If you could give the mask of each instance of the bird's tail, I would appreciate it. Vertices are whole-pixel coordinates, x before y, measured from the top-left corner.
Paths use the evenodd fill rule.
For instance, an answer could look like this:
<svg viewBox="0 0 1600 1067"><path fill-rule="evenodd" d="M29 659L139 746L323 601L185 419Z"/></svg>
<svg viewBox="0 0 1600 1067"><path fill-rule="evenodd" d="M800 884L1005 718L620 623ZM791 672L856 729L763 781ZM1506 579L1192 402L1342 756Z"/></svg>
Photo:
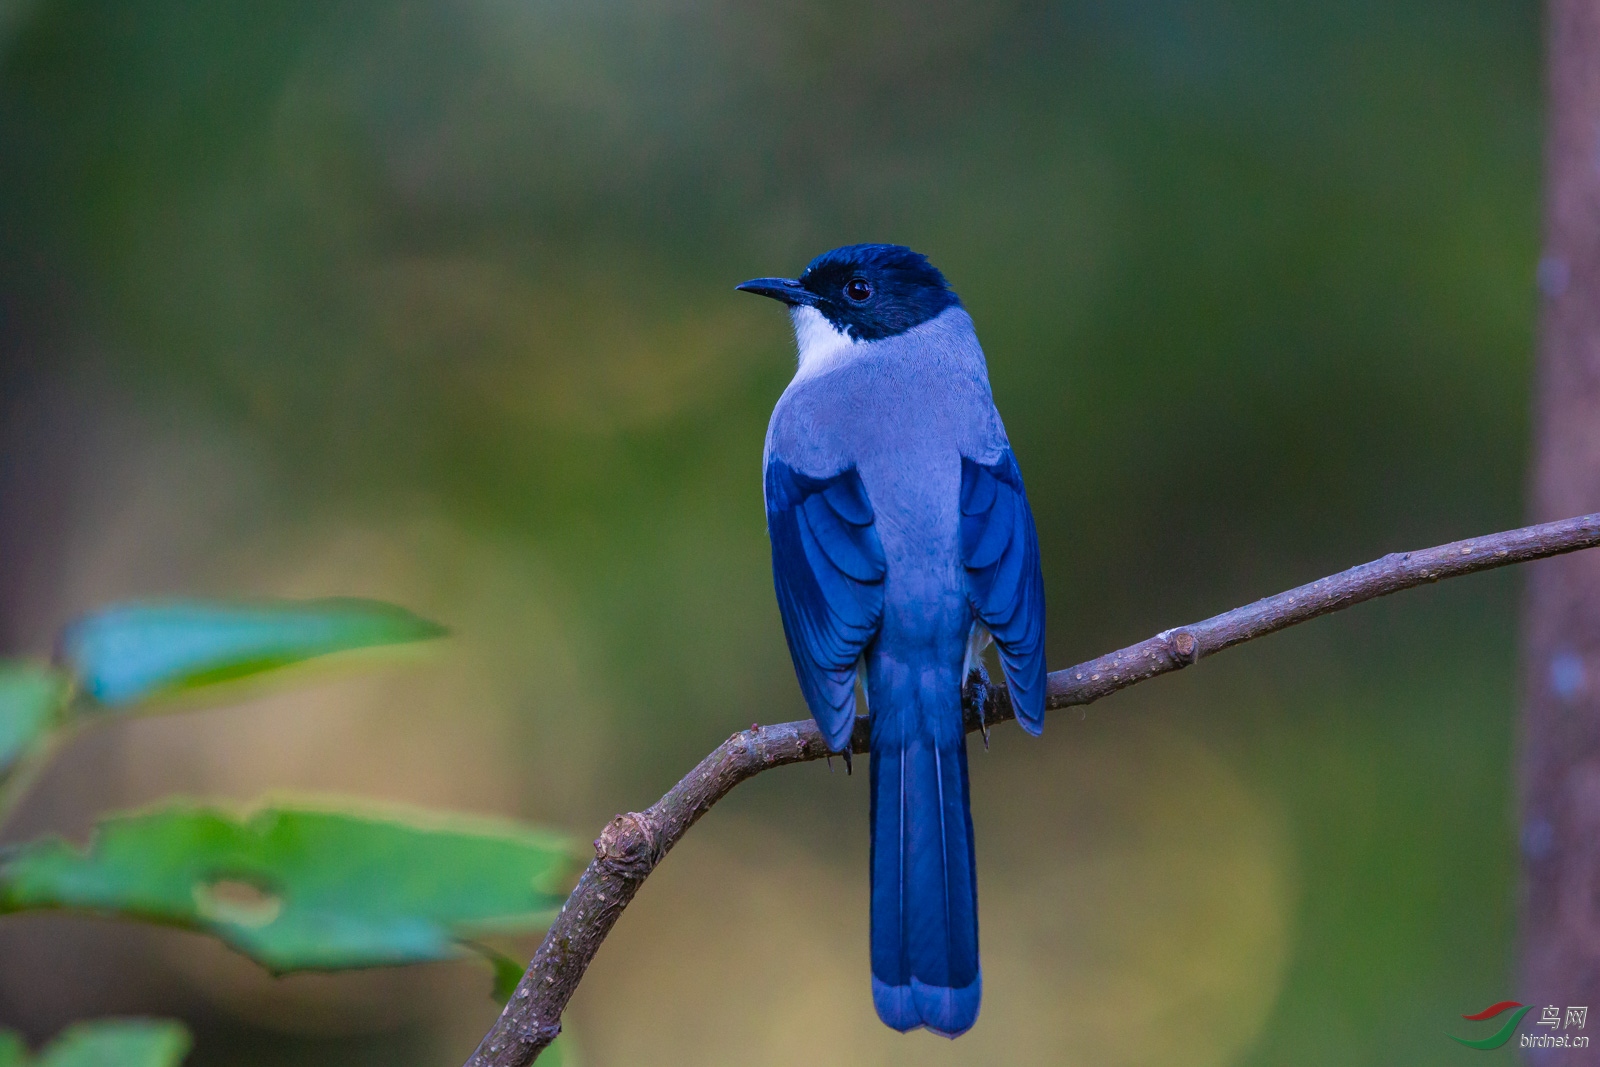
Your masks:
<svg viewBox="0 0 1600 1067"><path fill-rule="evenodd" d="M973 837L968 801L968 771L957 684L950 687L950 708L919 708L917 699L874 698L871 762L871 947L874 1003L883 1022L900 1032L922 1027L951 1038L971 1028L978 1014L981 998Z"/></svg>

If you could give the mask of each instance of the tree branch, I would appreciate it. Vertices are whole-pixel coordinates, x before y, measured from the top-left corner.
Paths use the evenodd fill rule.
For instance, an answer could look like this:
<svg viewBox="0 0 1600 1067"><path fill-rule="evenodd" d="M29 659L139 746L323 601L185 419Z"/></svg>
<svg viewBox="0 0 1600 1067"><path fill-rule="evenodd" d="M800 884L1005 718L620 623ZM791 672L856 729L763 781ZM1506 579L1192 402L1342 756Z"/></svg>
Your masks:
<svg viewBox="0 0 1600 1067"><path fill-rule="evenodd" d="M595 842L595 856L549 929L517 989L465 1067L525 1067L558 1036L562 1013L599 947L646 877L700 816L742 781L774 767L824 758L831 754L815 724L809 720L748 729L732 735L647 811L616 816ZM1049 708L1087 704L1132 685L1181 668L1230 647L1375 598L1436 581L1600 545L1599 513L1406 553L1396 553L1196 623L1166 631L1137 644L1050 675L1047 702ZM1005 688L968 689L967 731L983 728L1015 717ZM856 721L851 751L866 753L870 734L864 717Z"/></svg>

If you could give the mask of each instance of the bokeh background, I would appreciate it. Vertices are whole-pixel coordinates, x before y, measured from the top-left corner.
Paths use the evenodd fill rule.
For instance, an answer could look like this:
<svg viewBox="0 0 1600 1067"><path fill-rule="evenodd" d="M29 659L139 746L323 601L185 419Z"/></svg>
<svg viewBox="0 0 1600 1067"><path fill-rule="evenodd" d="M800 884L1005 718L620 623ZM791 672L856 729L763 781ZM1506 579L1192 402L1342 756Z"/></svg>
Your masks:
<svg viewBox="0 0 1600 1067"><path fill-rule="evenodd" d="M455 638L430 657L198 714L125 722L84 739L43 783L11 833L83 832L97 812L178 792L249 799L270 791L340 793L521 817L587 838L614 812L646 805L734 728L803 716L770 590L758 468L766 418L794 366L786 317L731 287L748 276L797 272L815 252L861 239L910 243L943 267L975 317L1041 528L1056 668L1368 558L1519 523L1527 430L1541 118L1538 5L1487 0L1357 0L1347 3L574 0L0 0L0 652L40 653L73 614L113 598L181 593L382 596L450 624ZM866 978L866 779L814 764L762 776L719 805L652 878L597 960L568 1017L585 1064L1448 1064L1495 1061L1445 1039L1459 1015L1510 995L1516 885L1510 787L1518 577L1504 572L1422 590L1311 625L1051 721L1039 742L1006 728L973 757L986 979L985 1015L960 1042L892 1034L874 1020ZM0 1021L42 1038L72 1019L130 1010L182 1016L198 1033L195 1066L460 1063L494 1014L485 969L466 964L276 981L199 936L81 919L17 917L0 924Z"/></svg>

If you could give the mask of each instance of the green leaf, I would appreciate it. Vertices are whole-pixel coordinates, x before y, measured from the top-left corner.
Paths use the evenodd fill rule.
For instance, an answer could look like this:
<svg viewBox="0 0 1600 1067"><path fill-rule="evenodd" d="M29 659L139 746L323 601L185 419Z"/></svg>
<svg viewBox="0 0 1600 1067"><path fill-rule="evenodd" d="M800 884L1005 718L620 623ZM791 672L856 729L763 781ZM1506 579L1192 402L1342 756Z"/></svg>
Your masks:
<svg viewBox="0 0 1600 1067"><path fill-rule="evenodd" d="M335 652L440 637L445 629L393 605L357 599L232 604L196 601L133 603L112 606L83 618L68 628L62 639L63 657L87 695L105 707L126 705L203 686L250 676Z"/></svg>
<svg viewBox="0 0 1600 1067"><path fill-rule="evenodd" d="M36 1058L30 1058L22 1038L14 1032L0 1030L0 1067L177 1067L191 1047L190 1036L182 1025L173 1021L145 1019L106 1019L77 1024L68 1028Z"/></svg>
<svg viewBox="0 0 1600 1067"><path fill-rule="evenodd" d="M115 1019L81 1023L68 1028L32 1061L34 1067L177 1067L191 1047L190 1037L182 1025L173 1021L144 1019Z"/></svg>
<svg viewBox="0 0 1600 1067"><path fill-rule="evenodd" d="M470 941L462 941L463 946L481 955L491 966L493 973L493 982L491 990L491 998L502 1005L508 1001L515 991L526 970L526 965L486 944Z"/></svg>
<svg viewBox="0 0 1600 1067"><path fill-rule="evenodd" d="M525 972L525 967L509 957L498 954L492 961L494 969L494 982L491 995L493 999L502 1004L506 1003L514 993Z"/></svg>
<svg viewBox="0 0 1600 1067"><path fill-rule="evenodd" d="M0 662L0 774L2 774L40 738L52 724L65 700L68 686L64 677L44 666L21 662ZM0 1058L0 1067L6 1062Z"/></svg>
<svg viewBox="0 0 1600 1067"><path fill-rule="evenodd" d="M566 840L532 828L460 817L377 815L305 806L269 806L243 818L216 808L180 802L153 811L111 817L100 824L85 852L54 838L26 844L0 866L0 911L59 908L109 913L184 926L213 934L274 971L348 968L440 959L460 954L457 941L484 934L523 932L541 927L560 900L575 854Z"/></svg>

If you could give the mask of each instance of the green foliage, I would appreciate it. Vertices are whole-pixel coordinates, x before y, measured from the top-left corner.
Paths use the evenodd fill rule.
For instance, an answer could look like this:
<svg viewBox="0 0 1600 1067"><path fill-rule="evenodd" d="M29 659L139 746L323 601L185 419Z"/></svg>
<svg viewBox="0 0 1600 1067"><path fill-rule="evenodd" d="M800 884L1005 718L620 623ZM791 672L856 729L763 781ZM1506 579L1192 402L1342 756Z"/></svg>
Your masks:
<svg viewBox="0 0 1600 1067"><path fill-rule="evenodd" d="M0 663L0 775L5 774L13 764L40 740L55 721L64 703L68 687L65 679L58 673L42 666L23 662Z"/></svg>
<svg viewBox="0 0 1600 1067"><path fill-rule="evenodd" d="M35 1057L30 1058L19 1036L0 1030L0 1067L177 1067L192 1045L188 1033L182 1025L172 1021L141 1019L113 1019L77 1024L67 1029Z"/></svg>
<svg viewBox="0 0 1600 1067"><path fill-rule="evenodd" d="M520 965L467 939L537 928L561 899L574 854L565 838L511 823L436 814L361 811L354 805L271 804L244 815L190 801L175 801L157 809L103 818L84 849L53 836L8 848L0 861L0 913L61 908L156 922L212 934L275 972L366 967L436 960L459 955L464 941L489 957L504 1000L522 974ZM440 626L391 605L359 599L239 604L184 601L121 604L75 622L61 639L63 670L27 663L0 663L0 821L32 782L58 732L102 718L85 712L142 708L154 700L256 675L331 653L428 639L445 633ZM32 1059L19 1036L0 1030L0 1067L169 1067L180 1062L191 1043L181 1024L147 1020L113 1020L76 1025Z"/></svg>
<svg viewBox="0 0 1600 1067"><path fill-rule="evenodd" d="M213 934L274 971L347 968L434 960L456 955L458 939L478 934L532 930L558 902L574 854L564 839L516 826L456 818L405 819L307 807L266 807L242 819L216 808L180 802L149 812L111 817L100 824L88 848L82 851L57 838L27 844L0 867L0 910L59 908L113 913L183 926Z"/></svg>
<svg viewBox="0 0 1600 1067"><path fill-rule="evenodd" d="M62 637L63 655L87 697L104 706L120 707L221 682L248 677L331 653L422 640L443 635L444 628L391 605L358 599L330 599L316 601L231 604L191 601L122 604L106 608L73 624Z"/></svg>
<svg viewBox="0 0 1600 1067"><path fill-rule="evenodd" d="M464 942L466 947L479 954L490 964L493 972L493 983L490 996L497 1002L503 1004L507 1002L513 994L526 969L525 965L517 960L487 945L477 942Z"/></svg>

